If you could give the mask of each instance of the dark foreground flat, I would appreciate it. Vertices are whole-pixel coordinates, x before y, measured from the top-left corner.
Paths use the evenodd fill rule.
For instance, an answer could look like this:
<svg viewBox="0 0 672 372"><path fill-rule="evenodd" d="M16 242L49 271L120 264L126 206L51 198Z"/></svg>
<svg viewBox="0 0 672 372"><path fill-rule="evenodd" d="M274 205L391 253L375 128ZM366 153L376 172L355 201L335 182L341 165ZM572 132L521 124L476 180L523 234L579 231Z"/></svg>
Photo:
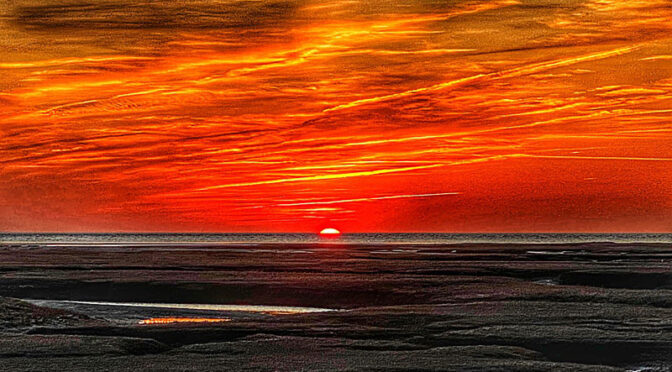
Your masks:
<svg viewBox="0 0 672 372"><path fill-rule="evenodd" d="M672 365L672 252L667 245L599 243L566 245L515 245L385 246L293 245L202 247L52 247L8 245L0 247L0 358L0 370L132 371L138 370L177 371L232 370L326 371L339 370L397 371L470 370L534 371L551 370L582 371L667 371ZM296 314L225 314L231 321L219 323L139 325L135 317L167 315L172 310L128 309L61 303L58 308L37 306L17 299L84 301L235 304L305 306L341 310L331 312ZM175 316L219 317L221 312L205 311L175 312Z"/></svg>

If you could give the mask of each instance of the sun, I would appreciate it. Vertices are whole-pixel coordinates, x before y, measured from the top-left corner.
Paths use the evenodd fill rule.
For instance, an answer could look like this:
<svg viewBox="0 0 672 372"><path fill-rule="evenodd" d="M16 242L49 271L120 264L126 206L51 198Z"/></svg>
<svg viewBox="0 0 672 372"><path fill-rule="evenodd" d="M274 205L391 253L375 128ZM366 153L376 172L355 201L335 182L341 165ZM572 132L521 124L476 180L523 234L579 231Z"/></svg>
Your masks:
<svg viewBox="0 0 672 372"><path fill-rule="evenodd" d="M330 228L325 228L321 230L319 234L321 237L334 238L335 238L341 235L341 232L338 230L334 228L328 227Z"/></svg>

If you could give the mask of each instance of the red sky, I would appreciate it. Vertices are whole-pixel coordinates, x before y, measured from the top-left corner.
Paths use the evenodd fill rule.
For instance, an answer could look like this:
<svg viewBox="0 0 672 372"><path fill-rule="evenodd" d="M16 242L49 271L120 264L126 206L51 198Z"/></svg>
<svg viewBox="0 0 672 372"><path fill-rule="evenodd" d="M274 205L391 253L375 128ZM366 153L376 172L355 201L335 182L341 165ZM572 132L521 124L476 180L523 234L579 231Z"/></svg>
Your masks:
<svg viewBox="0 0 672 372"><path fill-rule="evenodd" d="M614 1L610 0L378 1L134 1L17 0L0 5L0 231L106 232L131 231L313 232L330 225L347 232L439 231L444 232L672 232L672 11L667 0Z"/></svg>

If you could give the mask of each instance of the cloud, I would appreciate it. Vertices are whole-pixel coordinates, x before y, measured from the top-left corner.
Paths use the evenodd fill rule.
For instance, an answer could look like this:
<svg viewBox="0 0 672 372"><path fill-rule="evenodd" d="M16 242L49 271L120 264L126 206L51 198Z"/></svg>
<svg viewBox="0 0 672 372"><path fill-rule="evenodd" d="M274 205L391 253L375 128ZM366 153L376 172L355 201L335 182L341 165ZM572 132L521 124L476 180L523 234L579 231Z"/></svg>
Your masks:
<svg viewBox="0 0 672 372"><path fill-rule="evenodd" d="M80 2L64 1L45 3L37 0L28 5L16 6L13 15L13 20L19 26L35 30L60 29L105 30L113 29L124 30L144 29L148 30L160 29L199 30L216 29L252 29L264 26L276 25L292 17L297 7L297 2L289 1L212 1L204 0L180 1L176 0L154 1L117 0L113 1Z"/></svg>
<svg viewBox="0 0 672 372"><path fill-rule="evenodd" d="M465 227L458 217L488 229L545 226L604 216L643 221L645 215L669 215L669 192L662 187L671 183L668 161L642 161L671 158L669 116L672 88L665 63L671 52L664 32L670 7L656 0L629 3L602 1L553 2L549 1L356 1L352 0L250 1L105 1L19 0L0 5L0 62L0 178L0 228L22 229L40 223L46 226L132 226L170 230L189 224L215 229L270 228L303 231L314 219L343 218L344 226L376 230L375 221L392 221L400 229ZM447 190L465 190L456 198L398 197L394 204L404 210L384 210L386 195L434 195ZM307 202L356 200L342 210L297 208ZM586 177L610 182L582 183Z"/></svg>

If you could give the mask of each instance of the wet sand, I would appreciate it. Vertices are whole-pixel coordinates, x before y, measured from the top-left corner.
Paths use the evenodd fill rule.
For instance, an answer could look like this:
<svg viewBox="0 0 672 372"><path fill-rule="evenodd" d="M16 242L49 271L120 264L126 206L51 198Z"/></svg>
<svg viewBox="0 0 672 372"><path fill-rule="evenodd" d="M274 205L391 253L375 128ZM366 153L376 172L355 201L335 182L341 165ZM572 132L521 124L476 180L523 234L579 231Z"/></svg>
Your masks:
<svg viewBox="0 0 672 372"><path fill-rule="evenodd" d="M672 365L672 249L669 244L633 244L594 243L586 244L528 244L378 245L300 244L132 246L5 244L0 247L0 363L4 370L147 370L166 371L243 370L358 370L377 371L470 370L667 371ZM143 319L227 319L220 321L143 323ZM210 305L254 305L244 307Z"/></svg>

